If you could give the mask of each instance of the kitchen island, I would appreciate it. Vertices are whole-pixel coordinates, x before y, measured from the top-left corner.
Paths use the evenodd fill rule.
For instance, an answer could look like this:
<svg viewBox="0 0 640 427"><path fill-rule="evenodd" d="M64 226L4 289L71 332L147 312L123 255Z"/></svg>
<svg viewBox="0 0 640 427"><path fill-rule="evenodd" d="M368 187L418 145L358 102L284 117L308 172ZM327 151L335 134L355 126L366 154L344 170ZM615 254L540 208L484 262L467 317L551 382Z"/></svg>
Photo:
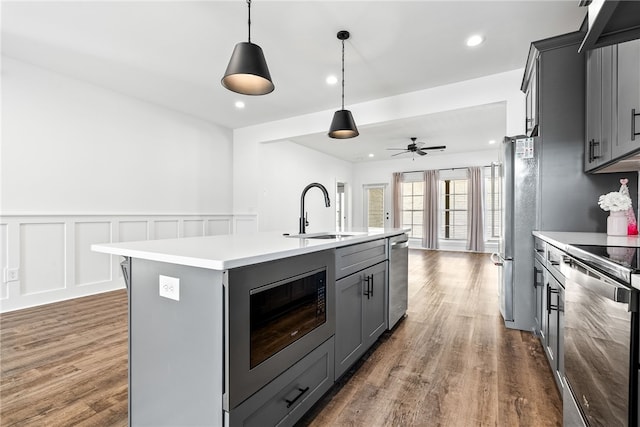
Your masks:
<svg viewBox="0 0 640 427"><path fill-rule="evenodd" d="M288 236L276 232L92 245L92 250L124 257L123 270L128 286L129 310L129 425L290 425L294 424L375 341L387 327L389 238L405 233L401 228L374 231L350 231Z"/></svg>

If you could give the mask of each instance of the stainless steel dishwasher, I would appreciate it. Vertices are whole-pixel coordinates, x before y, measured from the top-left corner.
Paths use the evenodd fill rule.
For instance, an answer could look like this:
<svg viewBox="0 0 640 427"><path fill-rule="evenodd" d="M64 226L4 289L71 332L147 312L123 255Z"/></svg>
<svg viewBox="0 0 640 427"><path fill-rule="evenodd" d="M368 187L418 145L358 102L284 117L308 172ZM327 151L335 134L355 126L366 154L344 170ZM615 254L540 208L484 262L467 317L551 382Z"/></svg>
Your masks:
<svg viewBox="0 0 640 427"><path fill-rule="evenodd" d="M389 243L388 254L389 252L388 287L388 330L392 329L395 325L406 313L408 304L408 234L403 234L388 238Z"/></svg>

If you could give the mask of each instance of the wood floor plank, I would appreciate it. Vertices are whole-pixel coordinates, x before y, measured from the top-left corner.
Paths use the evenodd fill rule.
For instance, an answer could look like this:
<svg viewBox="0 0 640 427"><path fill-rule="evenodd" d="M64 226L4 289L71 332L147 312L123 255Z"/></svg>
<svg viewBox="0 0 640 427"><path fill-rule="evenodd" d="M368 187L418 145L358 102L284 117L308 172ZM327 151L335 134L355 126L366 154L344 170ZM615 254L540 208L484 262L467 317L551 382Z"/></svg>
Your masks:
<svg viewBox="0 0 640 427"><path fill-rule="evenodd" d="M411 250L409 269L409 315L390 333L385 333L374 346L325 396L299 424L304 426L561 426L562 403L538 339L529 333L505 329L497 308L497 269L491 264L487 255L438 251ZM127 426L127 298L125 290L97 295L0 315L0 426L6 426Z"/></svg>

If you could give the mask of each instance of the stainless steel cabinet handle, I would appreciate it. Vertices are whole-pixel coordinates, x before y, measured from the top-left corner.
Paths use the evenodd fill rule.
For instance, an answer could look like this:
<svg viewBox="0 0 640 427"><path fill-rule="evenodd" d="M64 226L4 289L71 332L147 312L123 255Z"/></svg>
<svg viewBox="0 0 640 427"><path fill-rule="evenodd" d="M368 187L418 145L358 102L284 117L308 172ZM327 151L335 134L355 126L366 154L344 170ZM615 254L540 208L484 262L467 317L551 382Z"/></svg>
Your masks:
<svg viewBox="0 0 640 427"><path fill-rule="evenodd" d="M538 280L538 274L542 275L542 271L538 269L538 268L534 266L534 288L536 288L543 285L542 284L541 281Z"/></svg>
<svg viewBox="0 0 640 427"><path fill-rule="evenodd" d="M370 277L370 296L373 297L373 289L374 285L373 287L374 276L372 274Z"/></svg>
<svg viewBox="0 0 640 427"><path fill-rule="evenodd" d="M550 286L546 289L548 289L547 298L548 311L549 315L553 310L558 310L559 307L558 304L552 304L551 301L551 294L559 294L559 290L557 289L551 288Z"/></svg>
<svg viewBox="0 0 640 427"><path fill-rule="evenodd" d="M640 133L637 133L635 130L635 121L636 117L640 115L640 113L635 114L637 113L636 112L635 108L631 110L631 139L632 141L635 140L635 136L640 136Z"/></svg>

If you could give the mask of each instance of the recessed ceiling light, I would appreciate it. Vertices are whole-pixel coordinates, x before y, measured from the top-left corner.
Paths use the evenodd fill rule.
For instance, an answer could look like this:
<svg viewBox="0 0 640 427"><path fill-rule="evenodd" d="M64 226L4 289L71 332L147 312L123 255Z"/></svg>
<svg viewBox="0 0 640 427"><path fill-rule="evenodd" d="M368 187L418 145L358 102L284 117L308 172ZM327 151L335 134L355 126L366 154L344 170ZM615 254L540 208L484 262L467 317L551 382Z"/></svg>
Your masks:
<svg viewBox="0 0 640 427"><path fill-rule="evenodd" d="M480 35L472 35L467 39L466 44L466 45L470 47L474 47L480 45L484 40L484 38Z"/></svg>
<svg viewBox="0 0 640 427"><path fill-rule="evenodd" d="M326 79L326 83L329 85L334 85L338 82L338 78L334 75L328 75Z"/></svg>
<svg viewBox="0 0 640 427"><path fill-rule="evenodd" d="M245 108L245 103L242 101L236 101L235 103L235 107L238 109L242 109Z"/></svg>
<svg viewBox="0 0 640 427"><path fill-rule="evenodd" d="M369 155L367 156L371 158L375 156L374 155L373 153L369 153L371 154L367 154Z"/></svg>
<svg viewBox="0 0 640 427"><path fill-rule="evenodd" d="M496 142L496 140L491 140L490 139L489 144L495 144Z"/></svg>

